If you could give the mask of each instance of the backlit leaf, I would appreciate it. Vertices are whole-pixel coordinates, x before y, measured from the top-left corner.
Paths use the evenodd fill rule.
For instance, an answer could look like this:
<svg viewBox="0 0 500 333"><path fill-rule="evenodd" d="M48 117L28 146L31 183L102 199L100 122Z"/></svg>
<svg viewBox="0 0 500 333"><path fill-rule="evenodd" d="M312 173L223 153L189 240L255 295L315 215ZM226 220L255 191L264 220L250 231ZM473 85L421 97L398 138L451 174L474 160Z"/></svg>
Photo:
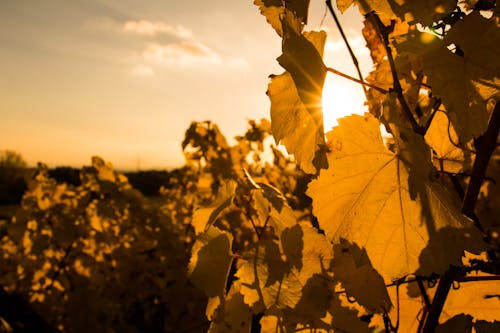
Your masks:
<svg viewBox="0 0 500 333"><path fill-rule="evenodd" d="M491 322L499 319L500 299L500 281L482 281L478 282L463 282L458 285L459 289L455 290L451 289L447 297L440 320L443 321L449 318L462 313L470 315L476 320L482 320Z"/></svg>
<svg viewBox="0 0 500 333"><path fill-rule="evenodd" d="M316 173L316 168L313 162L316 154L321 153L320 146L324 143L321 98L323 85L326 74L326 68L321 59L326 36L325 32L312 32L300 35L288 28L288 34L285 38L283 53L279 60L281 65L288 71L280 75L272 75L267 93L271 102L272 133L276 141L284 144L288 152L293 155L304 171L308 173Z"/></svg>
<svg viewBox="0 0 500 333"><path fill-rule="evenodd" d="M321 227L329 238L335 241L344 238L365 248L374 268L386 279L398 278L414 272L420 267L423 273L441 272L448 268L449 263L460 265L461 261L449 247L461 249L460 236L464 239L471 238L470 223L461 216L459 208L453 198L443 190L442 186L431 179L426 166L429 162L428 152L418 150L419 145L406 145L402 140L398 141L397 153L392 152L384 146L380 133L378 121L371 115L362 116L355 115L338 120L340 125L328 134L328 143L332 151L328 155L330 168L321 172L320 177L310 183L307 193L313 200L313 213L319 220ZM435 261L431 256L427 262L419 263L419 255L431 239L435 252L441 246L442 257ZM437 233L445 227L457 229L458 236L440 244L441 234Z"/></svg>
<svg viewBox="0 0 500 333"><path fill-rule="evenodd" d="M478 13L472 13L453 26L443 40L438 39L427 33L414 32L398 39L398 50L416 53L422 55L424 72L432 89L433 94L441 98L446 109L462 143L466 143L472 138L477 137L485 131L489 117L486 104L490 98L499 99L500 75L500 65L496 56L500 51L500 29L497 21L493 19L486 19Z"/></svg>
<svg viewBox="0 0 500 333"><path fill-rule="evenodd" d="M265 308L275 307L279 309L294 308L303 296L304 287L315 274L321 274L329 265L332 255L331 247L325 237L317 232L313 227L297 225L282 232L282 246L271 240L262 240L242 255L244 261L237 271L236 275L241 283L241 292L245 298L245 302L257 310Z"/></svg>
<svg viewBox="0 0 500 333"><path fill-rule="evenodd" d="M446 14L452 11L456 6L456 1L452 0L425 0L413 1L409 0L405 1L391 0L337 0L337 6L342 13L353 4L357 5L361 13L365 14L369 12L374 11L382 17L389 19L394 19L396 16L410 23L420 23L424 25L428 25L440 19Z"/></svg>
<svg viewBox="0 0 500 333"><path fill-rule="evenodd" d="M215 227L211 227L204 233L200 235L193 246L191 259L188 266L188 270L191 280L194 284L205 292L208 297L215 297L224 298L226 282L229 271L233 258L231 248L233 239L232 235L227 232L222 231Z"/></svg>
<svg viewBox="0 0 500 333"><path fill-rule="evenodd" d="M224 333L228 332L241 333L249 333L250 331L252 320L252 312L248 305L243 302L243 297L238 291L228 296L224 303L218 308L216 316L212 322L208 333Z"/></svg>
<svg viewBox="0 0 500 333"><path fill-rule="evenodd" d="M435 115L425 135L425 140L432 149L435 154L433 158L434 164L438 170L442 169L448 172L457 173L462 171L465 158L464 151L458 146L458 137L446 114L439 110Z"/></svg>
<svg viewBox="0 0 500 333"><path fill-rule="evenodd" d="M372 266L365 251L357 246L342 239L339 244L334 244L334 258L332 262L332 267L337 281L341 282L349 297L353 297L358 303L366 308L371 312L382 313L388 312L392 305L383 279Z"/></svg>
<svg viewBox="0 0 500 333"><path fill-rule="evenodd" d="M236 183L232 181L228 181L225 185L220 187L219 192L213 203L207 207L199 207L194 211L193 216L192 224L195 230L195 233L198 234L202 233L214 223L222 211L231 205L235 193L236 187Z"/></svg>
<svg viewBox="0 0 500 333"><path fill-rule="evenodd" d="M447 333L451 332L458 333L472 333L472 328L473 324L472 321L472 317L468 315L461 314L449 319L445 322L437 326L435 332L438 333Z"/></svg>
<svg viewBox="0 0 500 333"><path fill-rule="evenodd" d="M309 6L309 0L255 0L254 4L258 6L262 15L266 17L267 22L274 28L278 35L283 36L282 22L284 20L296 31L300 33L302 31L303 25L307 23L307 19Z"/></svg>

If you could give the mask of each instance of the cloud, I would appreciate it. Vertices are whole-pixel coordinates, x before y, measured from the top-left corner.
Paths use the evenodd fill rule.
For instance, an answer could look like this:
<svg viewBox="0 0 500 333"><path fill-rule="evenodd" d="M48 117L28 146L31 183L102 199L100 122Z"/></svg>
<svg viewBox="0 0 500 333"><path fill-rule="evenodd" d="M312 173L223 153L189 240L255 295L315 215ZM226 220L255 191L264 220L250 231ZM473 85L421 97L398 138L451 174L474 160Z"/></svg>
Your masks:
<svg viewBox="0 0 500 333"><path fill-rule="evenodd" d="M249 68L247 60L241 57L224 57L201 41L196 38L191 30L181 25L175 26L160 22L154 22L146 20L126 21L122 27L124 32L137 34L148 37L144 48L138 53L139 59L136 59L136 65L131 69L131 73L136 76L149 77L154 76L156 71L160 68L180 68L184 70L192 69L209 69L224 66L233 70L240 70ZM165 42L164 35L176 38Z"/></svg>
<svg viewBox="0 0 500 333"><path fill-rule="evenodd" d="M160 34L166 34L174 36L183 39L187 39L192 37L193 35L192 31L188 29L181 25L174 26L165 24L161 22L153 22L145 20L141 20L137 21L128 21L124 23L123 27L123 31L128 32L144 35L150 36L154 36Z"/></svg>
<svg viewBox="0 0 500 333"><path fill-rule="evenodd" d="M138 64L132 68L131 73L132 75L140 77L151 77L155 75L155 73L153 69L149 66L142 64Z"/></svg>
<svg viewBox="0 0 500 333"><path fill-rule="evenodd" d="M191 40L177 43L165 44L164 45L156 43L151 44L143 51L142 56L146 62L167 67L182 67L205 66L219 66L226 65L231 68L236 69L240 69L248 67L248 64L246 60L242 58L234 58L224 59L217 53L205 45L197 41Z"/></svg>

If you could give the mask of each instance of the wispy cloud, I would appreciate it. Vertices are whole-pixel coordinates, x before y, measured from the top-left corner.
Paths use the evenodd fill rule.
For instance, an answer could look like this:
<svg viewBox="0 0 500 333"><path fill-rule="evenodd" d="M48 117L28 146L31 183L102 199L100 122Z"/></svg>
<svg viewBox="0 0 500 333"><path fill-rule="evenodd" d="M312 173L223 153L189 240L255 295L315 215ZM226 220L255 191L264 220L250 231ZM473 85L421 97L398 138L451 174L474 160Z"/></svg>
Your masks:
<svg viewBox="0 0 500 333"><path fill-rule="evenodd" d="M142 54L143 58L147 61L156 64L166 66L182 66L205 65L220 65L223 61L219 55L206 46L199 42L195 41L181 41L183 42L162 45L160 44L150 44Z"/></svg>
<svg viewBox="0 0 500 333"><path fill-rule="evenodd" d="M153 36L159 34L166 34L174 36L183 39L187 39L192 37L193 35L192 31L188 29L181 25L176 25L174 26L162 23L163 22L153 22L145 20L141 20L137 21L128 21L124 23L123 27L123 31L133 33L144 35Z"/></svg>
<svg viewBox="0 0 500 333"><path fill-rule="evenodd" d="M138 63L131 69L131 73L136 76L148 77L153 76L162 68L189 70L187 69L210 69L214 67L226 66L231 69L239 70L248 68L248 64L245 58L231 57L225 57L220 54L195 37L191 30L181 25L171 25L161 22L155 22L143 20L125 22L122 27L124 32L147 36L147 43L143 50L138 54L139 58ZM165 34L171 37L165 42Z"/></svg>

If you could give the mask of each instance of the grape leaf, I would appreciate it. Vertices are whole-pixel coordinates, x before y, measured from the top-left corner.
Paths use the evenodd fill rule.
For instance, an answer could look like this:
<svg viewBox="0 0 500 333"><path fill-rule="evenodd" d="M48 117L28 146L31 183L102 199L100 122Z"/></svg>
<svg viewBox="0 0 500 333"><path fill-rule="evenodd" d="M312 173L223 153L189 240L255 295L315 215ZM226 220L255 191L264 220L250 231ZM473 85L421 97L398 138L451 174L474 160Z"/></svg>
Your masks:
<svg viewBox="0 0 500 333"><path fill-rule="evenodd" d="M478 282L468 282L460 283L458 290L450 290L440 318L440 321L462 313L470 315L476 320L493 321L498 320L500 305L500 281L482 281Z"/></svg>
<svg viewBox="0 0 500 333"><path fill-rule="evenodd" d="M297 225L282 232L282 251L277 243L271 240L262 240L241 256L246 260L237 271L236 275L241 283L241 292L245 298L245 302L259 311L263 309L268 309L274 306L279 309L295 307L303 295L303 288L314 274L321 274L324 268L328 267L332 254L328 241L313 228L299 225ZM294 244L298 249L291 249ZM298 238L304 239L299 242Z"/></svg>
<svg viewBox="0 0 500 333"><path fill-rule="evenodd" d="M378 273L372 266L367 255L365 250L341 238L340 243L334 245L334 258L332 261L332 266L334 273L334 278L342 283L349 297L354 297L358 303L366 308L371 312L378 313L388 313L392 306L383 278Z"/></svg>
<svg viewBox="0 0 500 333"><path fill-rule="evenodd" d="M282 142L289 153L293 155L303 170L308 173L316 173L316 168L313 162L316 152L320 151L320 145L324 144L323 125L321 103L322 88L326 74L326 68L321 59L327 35L323 32L311 32L300 35L287 28L288 34L284 40L283 54L278 58L282 66L289 71L279 75L271 75L267 93L271 102L272 132L276 142Z"/></svg>
<svg viewBox="0 0 500 333"><path fill-rule="evenodd" d="M364 15L372 11L374 11L379 15L383 17L388 19L392 19L397 18L387 0L367 0L369 1L361 0L337 0L337 7L342 14L350 7L355 4L359 9L360 12Z"/></svg>
<svg viewBox="0 0 500 333"><path fill-rule="evenodd" d="M436 333L446 333L450 332L459 333L472 333L472 328L473 324L472 322L473 318L468 315L461 314L449 319L445 322L438 325L435 330Z"/></svg>
<svg viewBox="0 0 500 333"><path fill-rule="evenodd" d="M289 268L281 258L281 256L278 245L269 239L258 243L242 255L245 261L235 274L241 283L241 292L244 297L245 303L253 307L254 311L259 312L274 306L280 309L287 307L293 308L299 300L302 292L302 286L297 278L294 274L290 274Z"/></svg>
<svg viewBox="0 0 500 333"><path fill-rule="evenodd" d="M188 272L191 280L195 285L201 289L210 297L217 297L224 299L226 282L229 271L233 258L231 248L233 239L232 235L215 227L211 227L199 236L193 246L191 258L188 267Z"/></svg>
<svg viewBox="0 0 500 333"><path fill-rule="evenodd" d="M435 154L433 157L434 163L437 169L453 173L462 172L465 159L464 152L460 147L457 147L458 141L458 137L446 114L442 111L437 111L425 135L425 140L432 149Z"/></svg>
<svg viewBox="0 0 500 333"><path fill-rule="evenodd" d="M321 171L319 178L310 183L307 193L313 200L313 213L319 220L320 226L329 238L335 241L344 238L365 248L374 268L384 277L392 280L415 272L419 266L419 255L432 237L436 248L440 248L448 263L444 268L442 260L435 262L431 259L419 268L427 273L440 272L448 268L449 264L461 264L460 260L450 248L461 248L461 244L448 240L440 245L438 231L445 227L463 229L471 224L461 216L458 204L440 185L430 179L426 166L430 163L428 153L422 147L426 143L411 142L407 145L401 140L397 141L398 150L395 154L384 146L381 136L378 121L370 114L363 116L353 115L339 120L340 125L327 134L329 147L333 151L328 154L330 169ZM468 238L470 230L465 229L461 237Z"/></svg>
<svg viewBox="0 0 500 333"><path fill-rule="evenodd" d="M477 137L485 131L488 123L489 113L485 104L490 98L499 99L500 75L500 65L496 56L500 51L500 32L497 20L484 18L478 13L472 13L453 26L442 41L427 33L413 32L397 39L397 45L398 51L414 52L421 55L423 60L423 70L432 88L433 94L440 97L459 136L461 142L466 143L472 138ZM449 50L448 47L455 48L455 53Z"/></svg>
<svg viewBox="0 0 500 333"><path fill-rule="evenodd" d="M322 60L322 54L327 35L324 31L308 33L309 38L314 40L316 43L311 42L306 36L298 33L284 23L284 35L283 40L282 55L277 59L281 66L287 70L291 75L297 90L300 99L317 124L322 128L323 118L321 106L321 98L323 86L326 75L326 67Z"/></svg>
<svg viewBox="0 0 500 333"><path fill-rule="evenodd" d="M496 333L500 331L500 321L495 320L494 322L482 321L477 321L474 323L474 327L476 331L476 333Z"/></svg>
<svg viewBox="0 0 500 333"><path fill-rule="evenodd" d="M238 291L230 294L217 310L216 315L211 324L208 333L224 333L228 332L241 333L250 332L252 320L252 315L251 310L248 305L244 303L243 297Z"/></svg>
<svg viewBox="0 0 500 333"><path fill-rule="evenodd" d="M304 24L307 24L308 11L309 7L309 0L255 0L254 4L258 6L262 15L266 17L267 22L274 28L278 35L283 36L282 20L285 20L295 31L300 32L302 31Z"/></svg>
<svg viewBox="0 0 500 333"><path fill-rule="evenodd" d="M200 234L210 227L216 220L222 211L231 205L235 194L236 187L236 183L232 181L228 181L225 185L220 187L219 192L213 203L207 207L200 207L195 210L193 214L192 225L194 229L196 234Z"/></svg>
<svg viewBox="0 0 500 333"><path fill-rule="evenodd" d="M420 23L426 26L437 21L453 10L456 6L456 0L431 0L409 1L387 0L337 0L337 6L342 13L346 11L351 5L356 4L359 8L362 14L374 11L378 14L387 19L394 19L396 16L403 20L413 24Z"/></svg>
<svg viewBox="0 0 500 333"><path fill-rule="evenodd" d="M329 312L331 315L330 320L331 326L334 330L334 332L349 332L364 333L373 332L373 329L368 327L368 323L360 320L358 310L343 306L341 298L338 294L335 293L330 306Z"/></svg>
<svg viewBox="0 0 500 333"><path fill-rule="evenodd" d="M288 205L285 198L282 195L270 197L269 193L276 194L276 190L269 186L266 186L261 189L252 191L252 196L254 200L254 206L256 209L260 222L260 226L270 226L273 228L275 236L280 237L283 230L296 224L297 223L297 219L292 209Z"/></svg>

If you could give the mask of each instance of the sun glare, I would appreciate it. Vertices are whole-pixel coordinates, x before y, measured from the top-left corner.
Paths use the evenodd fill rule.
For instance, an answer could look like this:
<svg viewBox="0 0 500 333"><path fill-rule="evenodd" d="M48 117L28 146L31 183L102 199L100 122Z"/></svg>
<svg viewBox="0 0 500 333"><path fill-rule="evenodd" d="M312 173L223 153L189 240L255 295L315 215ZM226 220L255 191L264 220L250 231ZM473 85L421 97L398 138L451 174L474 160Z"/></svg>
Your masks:
<svg viewBox="0 0 500 333"><path fill-rule="evenodd" d="M330 131L332 127L337 125L337 119L353 114L362 114L368 109L364 104L365 99L362 87L358 84L337 76L335 76L329 73L327 75L323 89L322 102L324 122L325 132Z"/></svg>

